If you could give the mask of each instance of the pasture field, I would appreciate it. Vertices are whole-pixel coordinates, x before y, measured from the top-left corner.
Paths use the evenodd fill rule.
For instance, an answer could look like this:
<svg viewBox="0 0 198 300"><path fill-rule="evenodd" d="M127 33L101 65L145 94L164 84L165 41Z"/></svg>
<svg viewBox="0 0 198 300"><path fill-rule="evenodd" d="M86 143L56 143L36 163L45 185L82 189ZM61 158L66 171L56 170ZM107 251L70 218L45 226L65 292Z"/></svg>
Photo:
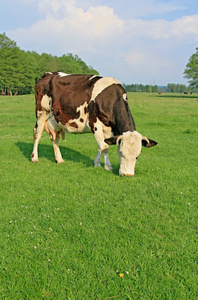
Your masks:
<svg viewBox="0 0 198 300"><path fill-rule="evenodd" d="M39 145L39 163L35 164L31 163L31 154L33 146L33 128L36 121L34 95L18 96L12 97L0 96L0 203L1 207L0 222L0 241L1 255L0 278L0 299L69 299L74 300L93 299L180 299L198 299L198 132L198 95L165 94L161 96L155 94L129 93L128 98L137 129L140 133L158 142L157 146L150 149L144 148L136 164L135 175L132 179L118 176L119 166L116 146L111 146L109 155L114 171L108 172L101 168L92 168L97 149L97 145L92 134L76 135L66 135L66 139L60 142L60 147L65 163L60 165L55 163L50 137L44 132Z"/></svg>

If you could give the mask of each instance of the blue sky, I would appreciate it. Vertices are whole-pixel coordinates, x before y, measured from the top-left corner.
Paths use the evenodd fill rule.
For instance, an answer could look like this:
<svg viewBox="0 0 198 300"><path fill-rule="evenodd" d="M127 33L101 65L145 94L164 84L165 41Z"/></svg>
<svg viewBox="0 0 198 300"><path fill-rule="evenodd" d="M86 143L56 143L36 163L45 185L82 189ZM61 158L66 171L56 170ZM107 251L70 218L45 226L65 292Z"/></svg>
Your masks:
<svg viewBox="0 0 198 300"><path fill-rule="evenodd" d="M178 83L189 84L183 76L183 72L190 57L198 46L198 0L172 0L168 1L158 0L45 0L0 0L1 14L0 33L5 32L8 37L16 41L18 46L24 50L36 51L40 54L44 52L59 56L69 53L76 54L90 66L98 70L101 75L114 77L124 83L135 83L165 85L169 83Z"/></svg>

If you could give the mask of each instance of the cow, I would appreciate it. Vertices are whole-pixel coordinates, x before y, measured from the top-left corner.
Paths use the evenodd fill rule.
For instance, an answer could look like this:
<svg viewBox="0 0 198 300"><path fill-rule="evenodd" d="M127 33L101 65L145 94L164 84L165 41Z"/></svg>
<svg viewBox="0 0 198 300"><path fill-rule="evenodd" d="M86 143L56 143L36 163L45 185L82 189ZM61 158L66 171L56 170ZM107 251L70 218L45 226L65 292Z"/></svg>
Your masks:
<svg viewBox="0 0 198 300"><path fill-rule="evenodd" d="M44 128L50 136L54 150L55 158L59 164L64 162L59 148L59 137L65 138L65 132L72 133L79 133L92 132L98 145L98 149L94 162L94 167L100 167L101 153L104 155L104 167L107 171L112 169L108 154L109 146L116 144L120 163L119 174L122 176L133 176L135 168L136 161L141 152L142 145L145 147L152 147L158 143L143 136L136 131L135 123L128 105L127 96L126 92L121 83L112 77L102 77L98 75L71 75L60 72L52 73L48 72L38 81L35 87L36 109L36 116L37 120L34 129L34 143L32 155L32 162L38 162L38 144Z"/></svg>

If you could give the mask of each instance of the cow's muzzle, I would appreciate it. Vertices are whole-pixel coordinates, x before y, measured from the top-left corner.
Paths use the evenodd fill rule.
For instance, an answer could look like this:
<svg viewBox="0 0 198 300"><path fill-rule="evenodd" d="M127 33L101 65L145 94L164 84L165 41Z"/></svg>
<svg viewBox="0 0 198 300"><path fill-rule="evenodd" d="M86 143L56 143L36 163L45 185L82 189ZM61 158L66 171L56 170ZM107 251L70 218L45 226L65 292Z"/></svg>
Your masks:
<svg viewBox="0 0 198 300"><path fill-rule="evenodd" d="M121 174L120 172L120 176L127 177L133 177L135 175L133 174L129 174L125 173L127 174L123 173Z"/></svg>
<svg viewBox="0 0 198 300"><path fill-rule="evenodd" d="M135 174L131 175L133 174L122 174L122 176L127 177L133 177L134 175Z"/></svg>

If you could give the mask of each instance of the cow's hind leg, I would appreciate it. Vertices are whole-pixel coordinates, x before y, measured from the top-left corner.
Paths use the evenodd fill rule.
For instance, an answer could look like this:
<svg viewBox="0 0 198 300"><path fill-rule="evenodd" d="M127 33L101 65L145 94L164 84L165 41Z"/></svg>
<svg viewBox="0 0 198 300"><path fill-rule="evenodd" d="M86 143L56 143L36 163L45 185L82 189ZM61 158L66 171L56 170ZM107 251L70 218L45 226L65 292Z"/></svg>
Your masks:
<svg viewBox="0 0 198 300"><path fill-rule="evenodd" d="M58 164L64 163L64 161L61 154L59 147L59 138L55 137L57 138L55 140L51 139L54 151L55 159L56 160Z"/></svg>
<svg viewBox="0 0 198 300"><path fill-rule="evenodd" d="M39 116L37 117L37 121L35 126L33 130L34 134L34 143L32 155L32 162L38 162L38 144L42 135L42 134L46 120L48 119L49 115L50 114L45 111L41 111L40 113L39 111Z"/></svg>
<svg viewBox="0 0 198 300"><path fill-rule="evenodd" d="M52 143L54 151L55 159L56 160L58 164L63 163L64 161L62 158L62 156L59 147L59 137L60 133L62 135L62 139L64 139L65 135L65 133L63 132L55 121L54 119L50 118L46 121L45 125L45 129L46 131L50 136Z"/></svg>

